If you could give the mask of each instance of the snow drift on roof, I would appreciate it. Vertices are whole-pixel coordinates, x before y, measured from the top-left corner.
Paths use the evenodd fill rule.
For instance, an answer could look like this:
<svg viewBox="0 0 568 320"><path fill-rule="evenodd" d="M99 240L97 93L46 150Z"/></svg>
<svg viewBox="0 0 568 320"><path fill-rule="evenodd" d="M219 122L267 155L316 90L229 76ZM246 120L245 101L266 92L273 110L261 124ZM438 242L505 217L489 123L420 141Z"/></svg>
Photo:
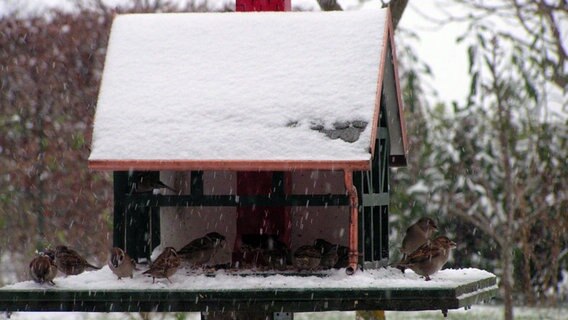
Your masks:
<svg viewBox="0 0 568 320"><path fill-rule="evenodd" d="M372 123L387 10L363 10L348 12L290 12L139 14L117 16L113 24L95 118L92 151L89 160L309 160L368 160ZM345 122L353 128L346 137L340 131ZM360 123L367 124L360 129L353 126Z"/></svg>

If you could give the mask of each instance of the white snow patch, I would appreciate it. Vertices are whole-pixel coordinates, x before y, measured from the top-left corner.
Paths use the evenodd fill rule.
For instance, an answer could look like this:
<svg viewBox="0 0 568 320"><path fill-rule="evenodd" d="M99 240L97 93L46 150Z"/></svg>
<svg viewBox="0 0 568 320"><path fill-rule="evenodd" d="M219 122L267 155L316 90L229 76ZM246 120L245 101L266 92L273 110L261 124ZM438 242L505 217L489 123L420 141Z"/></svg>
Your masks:
<svg viewBox="0 0 568 320"><path fill-rule="evenodd" d="M201 291L206 290L240 289L244 290L273 288L280 289L315 288L336 288L340 289L359 288L448 288L495 276L491 273L482 270L470 268L462 269L445 269L431 276L432 281L426 281L412 271L408 271L404 274L395 268L384 268L359 272L351 276L346 275L345 269L327 271L328 277L275 275L267 276L239 276L226 271L217 271L213 277L202 274L188 273L186 269L181 269L171 277L171 284L165 279L156 279L156 283L152 284L152 278L142 274L143 270L136 272L133 279L125 278L119 281L106 265L102 270L85 272L77 276L57 277L54 281L56 286L40 285L32 281L26 281L17 283L0 288L0 290L76 290L119 289L124 290L133 289L140 290L157 289Z"/></svg>
<svg viewBox="0 0 568 320"><path fill-rule="evenodd" d="M428 186L424 180L420 180L415 183L415 184L408 188L407 192L408 194L423 193L428 193L430 190Z"/></svg>

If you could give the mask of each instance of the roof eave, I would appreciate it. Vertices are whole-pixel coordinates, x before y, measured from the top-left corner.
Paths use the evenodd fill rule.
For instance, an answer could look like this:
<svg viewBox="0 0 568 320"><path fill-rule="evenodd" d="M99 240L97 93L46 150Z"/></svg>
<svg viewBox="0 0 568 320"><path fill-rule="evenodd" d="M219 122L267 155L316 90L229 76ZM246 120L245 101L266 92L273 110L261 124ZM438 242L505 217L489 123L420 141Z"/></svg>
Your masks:
<svg viewBox="0 0 568 320"><path fill-rule="evenodd" d="M396 53L396 49L394 41L394 30L390 8L387 8L387 16L385 20L384 37L383 35L382 51L379 69L379 74L377 83L377 87L375 103L375 108L373 120L373 125L371 135L371 143L370 148L373 155L375 151L375 144L374 142L377 136L378 123L380 114L381 99L384 79L384 72L387 54L387 48L390 48L392 57L392 61L394 72L394 82L396 89L396 99L400 122L401 140L403 152L405 154L391 154L390 157L391 158L390 165L394 167L406 166L408 162L407 159L409 151L407 137L407 133L404 115L401 90L398 72L398 62Z"/></svg>
<svg viewBox="0 0 568 320"><path fill-rule="evenodd" d="M370 170L370 160L135 160L131 160L89 160L88 165L89 169L110 171L151 170L159 171L166 170L189 171L193 170L200 171L213 171L217 170L222 171L284 171L307 170L327 170L336 171L341 170L362 171L366 171Z"/></svg>
<svg viewBox="0 0 568 320"><path fill-rule="evenodd" d="M401 131L404 154L400 155L391 155L391 158L394 157L400 158L400 160L395 162L400 164L399 165L393 164L390 166L406 166L408 161L407 160L409 152L409 146L407 138L407 129L405 121L401 86L398 73L398 62L394 38L394 27L392 21L392 17L391 12L389 7L387 14L387 22L388 26L386 29L388 30L392 53L392 61L394 68L395 86L396 86L398 106Z"/></svg>

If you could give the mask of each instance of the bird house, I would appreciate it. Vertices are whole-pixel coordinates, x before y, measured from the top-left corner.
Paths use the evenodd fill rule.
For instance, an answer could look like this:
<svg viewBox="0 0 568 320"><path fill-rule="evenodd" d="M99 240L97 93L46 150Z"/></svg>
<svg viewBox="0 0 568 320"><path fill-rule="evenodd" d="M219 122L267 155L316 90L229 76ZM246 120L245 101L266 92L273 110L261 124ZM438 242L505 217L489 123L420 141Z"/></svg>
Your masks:
<svg viewBox="0 0 568 320"><path fill-rule="evenodd" d="M493 274L464 272L441 287L402 286L397 282L385 286L372 270L388 264L389 168L407 165L408 148L392 25L388 9L341 12L263 12L118 15L113 23L94 123L92 149L88 162L90 169L114 172L113 245L122 248L140 263L148 260L157 248L172 247L179 249L190 241L213 231L224 235L228 244L209 262L213 267L253 274L267 265L266 256L250 255L250 247L264 247L263 242L277 242L291 252L323 240L342 248L342 267L356 281L371 281L369 285L338 287L324 280L320 286L291 288L276 281L247 287L243 283L227 288L226 280L211 278L200 287L195 284L175 290L102 290L94 294L91 288L72 291L54 299L39 291L17 293L0 291L0 301L12 301L8 310L32 310L129 311L253 311L398 310L446 309L467 306L492 296L497 291ZM261 10L273 2L250 0L237 6L239 10ZM289 8L289 1L280 1L283 9Z"/></svg>
<svg viewBox="0 0 568 320"><path fill-rule="evenodd" d="M180 247L211 230L226 234L230 247L218 259L218 264L242 262L242 237L273 236L292 250L321 238L349 249L349 270L386 264L388 255L389 167L406 165L407 142L392 31L386 10L353 12L315 13L277 13L273 12L229 14L138 15L119 16L114 21L94 125L92 152L89 159L90 169L115 171L114 245L124 247L135 258L147 258L156 245ZM149 175L178 191L147 193L136 190L135 181L140 174Z"/></svg>

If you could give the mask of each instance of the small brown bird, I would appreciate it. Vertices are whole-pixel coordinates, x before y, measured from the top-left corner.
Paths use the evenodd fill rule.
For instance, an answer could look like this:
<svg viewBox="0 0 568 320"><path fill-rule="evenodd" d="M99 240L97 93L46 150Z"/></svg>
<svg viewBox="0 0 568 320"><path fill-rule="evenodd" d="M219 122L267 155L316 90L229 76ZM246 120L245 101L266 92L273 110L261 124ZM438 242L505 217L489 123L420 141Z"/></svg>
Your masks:
<svg viewBox="0 0 568 320"><path fill-rule="evenodd" d="M269 269L278 270L284 270L287 268L289 257L289 252L284 248L277 248L270 250L266 250L262 253L264 261L266 265Z"/></svg>
<svg viewBox="0 0 568 320"><path fill-rule="evenodd" d="M133 278L133 272L136 268L136 264L134 260L120 248L115 247L111 249L111 254L108 263L109 267L113 273L117 276L119 280L123 277L128 277Z"/></svg>
<svg viewBox="0 0 568 320"><path fill-rule="evenodd" d="M291 264L290 252L286 244L279 239L278 235L270 234L242 234L241 239L240 250L243 255L241 265L246 268L256 268L274 270L285 270L289 264Z"/></svg>
<svg viewBox="0 0 568 320"><path fill-rule="evenodd" d="M148 172L137 172L132 179L132 191L135 193L150 193L157 189L162 189L164 188L173 191L174 193L178 193L178 191L159 180L159 175Z"/></svg>
<svg viewBox="0 0 568 320"><path fill-rule="evenodd" d="M322 251L320 252L330 252L328 257L322 256L322 262L319 263L325 268L328 268L328 265L336 259L334 255L337 255L337 260L335 264L330 267L338 269L347 267L349 263L348 259L349 257L349 248L345 246L337 244L333 244L323 239L315 239L314 246Z"/></svg>
<svg viewBox="0 0 568 320"><path fill-rule="evenodd" d="M212 261L219 248L225 247L226 240L224 236L216 232L210 232L204 236L193 240L177 252L182 261L191 268L202 266Z"/></svg>
<svg viewBox="0 0 568 320"><path fill-rule="evenodd" d="M155 278L165 278L171 283L172 283L169 277L176 273L180 266L181 262L177 252L173 247L166 247L163 251L150 266L149 270L146 271L142 274L150 274L153 279L153 283L155 282Z"/></svg>
<svg viewBox="0 0 568 320"><path fill-rule="evenodd" d="M321 255L320 266L325 269L329 269L335 267L339 259L338 250L338 244L333 244L321 238L314 241L314 246L320 251Z"/></svg>
<svg viewBox="0 0 568 320"><path fill-rule="evenodd" d="M424 244L408 256L397 265L399 269L404 270L404 268L409 268L419 275L424 276L426 281L432 280L429 276L439 271L447 261L448 261L451 249L456 247L456 243L445 236L440 236Z"/></svg>
<svg viewBox="0 0 568 320"><path fill-rule="evenodd" d="M402 246L400 250L403 255L403 259L408 255L412 253L429 240L434 232L437 228L436 223L431 219L427 217L422 217L414 224L407 228L405 236L402 242Z"/></svg>
<svg viewBox="0 0 568 320"><path fill-rule="evenodd" d="M88 268L98 270L102 268L90 264L81 256L75 251L65 246L61 245L56 247L55 252L55 263L59 271L63 272L66 275L75 275L79 274L83 272Z"/></svg>
<svg viewBox="0 0 568 320"><path fill-rule="evenodd" d="M32 279L36 282L41 284L46 283L53 285L55 285L53 280L57 274L57 267L54 262L53 257L43 252L39 252L37 257L32 260L29 265L29 272Z"/></svg>
<svg viewBox="0 0 568 320"><path fill-rule="evenodd" d="M297 269L302 270L315 270L320 264L321 258L321 254L319 250L315 247L311 245L303 245L296 250L294 254L294 265Z"/></svg>

